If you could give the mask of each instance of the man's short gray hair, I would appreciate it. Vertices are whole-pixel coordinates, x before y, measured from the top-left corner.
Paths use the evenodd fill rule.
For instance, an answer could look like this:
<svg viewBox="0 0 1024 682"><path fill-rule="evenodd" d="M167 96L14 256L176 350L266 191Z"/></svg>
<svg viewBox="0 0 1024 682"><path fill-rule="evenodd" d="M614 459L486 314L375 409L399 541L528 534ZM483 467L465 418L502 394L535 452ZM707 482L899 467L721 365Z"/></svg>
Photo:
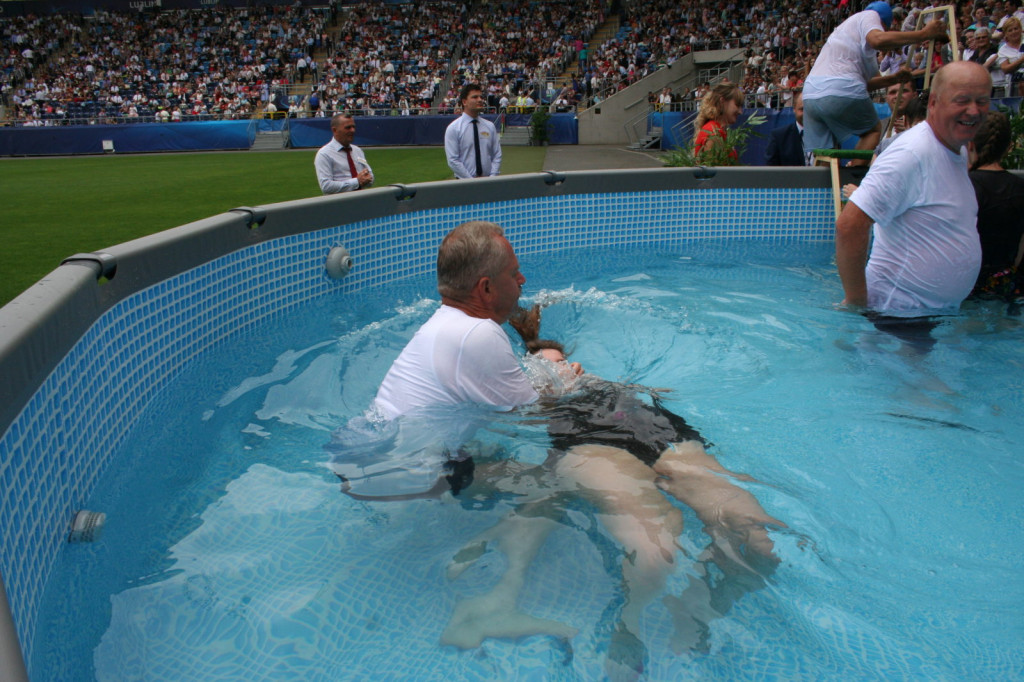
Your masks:
<svg viewBox="0 0 1024 682"><path fill-rule="evenodd" d="M507 265L508 253L503 243L504 232L501 227L494 223L483 221L471 221L459 225L446 236L439 249L437 263L438 291L443 296L455 299L463 299L468 295L482 277L494 277Z"/></svg>
<svg viewBox="0 0 1024 682"><path fill-rule="evenodd" d="M331 119L330 124L332 130L338 126L342 120L348 119L352 119L353 117L350 113L346 112L340 112L333 115Z"/></svg>

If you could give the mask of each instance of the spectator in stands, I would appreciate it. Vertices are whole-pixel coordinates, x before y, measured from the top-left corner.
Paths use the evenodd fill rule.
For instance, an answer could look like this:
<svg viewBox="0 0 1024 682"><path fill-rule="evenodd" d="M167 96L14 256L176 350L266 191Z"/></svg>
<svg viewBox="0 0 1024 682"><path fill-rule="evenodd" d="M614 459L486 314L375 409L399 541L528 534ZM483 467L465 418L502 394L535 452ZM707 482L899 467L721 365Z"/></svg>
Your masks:
<svg viewBox="0 0 1024 682"><path fill-rule="evenodd" d="M981 268L973 290L975 294L988 294L1005 300L1021 295L1022 280L1020 267L1024 250L1024 181L1004 169L1001 163L1013 143L1008 118L1000 112L991 112L979 128L971 147L971 163L970 177L978 203L977 229L981 245Z"/></svg>
<svg viewBox="0 0 1024 682"><path fill-rule="evenodd" d="M362 189L372 184L375 178L362 150L353 143L355 137L356 125L352 116L345 113L338 113L331 118L332 140L318 150L314 162L315 169L321 190L325 195Z"/></svg>
<svg viewBox="0 0 1024 682"><path fill-rule="evenodd" d="M965 61L971 60L975 52L975 30L965 30L963 38L963 47L961 53L961 59Z"/></svg>
<svg viewBox="0 0 1024 682"><path fill-rule="evenodd" d="M869 95L870 91L911 79L911 72L903 70L888 76L879 75L876 51L916 44L946 35L945 22L932 20L922 30L906 32L888 30L893 18L888 3L879 0L868 5L868 9L853 15L835 29L822 49L804 85L805 120L804 148L808 153L817 148L839 148L844 140L852 135L859 135L856 149L874 149L877 145L881 130L878 117Z"/></svg>
<svg viewBox="0 0 1024 682"><path fill-rule="evenodd" d="M907 55L900 49L886 51L879 63L879 72L883 75L890 75L899 71L907 62Z"/></svg>
<svg viewBox="0 0 1024 682"><path fill-rule="evenodd" d="M965 145L971 141L989 110L990 84L986 70L975 63L958 61L945 66L937 74L929 96L927 121L902 134L871 167L858 189L851 196L836 224L836 262L844 290L846 305L868 306L882 315L927 316L936 310L956 308L971 291L981 264L981 250L976 230L977 204L967 173ZM873 222L874 238L868 258Z"/></svg>
<svg viewBox="0 0 1024 682"><path fill-rule="evenodd" d="M998 52L996 47L992 45L990 30L985 27L977 27L975 31L975 53L971 56L970 61L977 63L984 67L990 73L991 86L998 96L1002 95L1004 91L1005 74L998 64Z"/></svg>
<svg viewBox="0 0 1024 682"><path fill-rule="evenodd" d="M659 111L668 111L671 109L672 99L671 87L665 86L658 97Z"/></svg>
<svg viewBox="0 0 1024 682"><path fill-rule="evenodd" d="M912 81L890 85L886 90L885 99L890 111L890 116L880 120L880 128L882 132L881 140L890 139L907 129L909 125L905 118L905 106L918 95Z"/></svg>
<svg viewBox="0 0 1024 682"><path fill-rule="evenodd" d="M566 113L572 110L572 104L566 96L571 92L568 88L564 88L557 96L553 103L556 112L561 113Z"/></svg>
<svg viewBox="0 0 1024 682"><path fill-rule="evenodd" d="M807 158L804 152L802 140L803 130L803 107L802 94L798 92L794 94L793 109L795 120L791 125L771 130L768 146L766 152L766 165L773 166L798 166L807 165Z"/></svg>
<svg viewBox="0 0 1024 682"><path fill-rule="evenodd" d="M495 126L480 115L484 111L485 101L481 85L474 83L467 83L460 92L459 99L463 113L447 127L445 134L445 149L448 165L459 179L499 175L502 157L499 137Z"/></svg>
<svg viewBox="0 0 1024 682"><path fill-rule="evenodd" d="M925 120L927 116L927 105L915 94L909 98L907 102L901 106L901 119L900 130L889 136L882 139L876 149L872 161L885 150L902 134ZM892 130L896 130L895 123Z"/></svg>
<svg viewBox="0 0 1024 682"><path fill-rule="evenodd" d="M984 28L990 31L996 30L996 24L989 19L987 9L983 3L978 3L975 7L973 14L974 22L967 29L976 31L976 36L978 29Z"/></svg>
<svg viewBox="0 0 1024 682"><path fill-rule="evenodd" d="M998 66L1003 73L1007 84L1006 96L1024 96L1024 51L1022 51L1022 21L1015 16L1006 20L1003 24L1003 30L1004 40L998 49Z"/></svg>

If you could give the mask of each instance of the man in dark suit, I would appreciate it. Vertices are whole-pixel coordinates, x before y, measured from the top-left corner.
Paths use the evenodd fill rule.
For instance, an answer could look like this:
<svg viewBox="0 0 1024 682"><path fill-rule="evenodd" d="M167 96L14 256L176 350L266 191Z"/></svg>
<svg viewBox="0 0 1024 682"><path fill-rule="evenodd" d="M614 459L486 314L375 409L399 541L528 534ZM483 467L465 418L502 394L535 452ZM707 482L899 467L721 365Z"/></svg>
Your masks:
<svg viewBox="0 0 1024 682"><path fill-rule="evenodd" d="M799 166L808 165L806 161L802 143L803 125L803 104L802 93L796 92L793 99L793 110L796 118L795 122L787 126L770 131L770 137L765 156L766 165L773 166Z"/></svg>

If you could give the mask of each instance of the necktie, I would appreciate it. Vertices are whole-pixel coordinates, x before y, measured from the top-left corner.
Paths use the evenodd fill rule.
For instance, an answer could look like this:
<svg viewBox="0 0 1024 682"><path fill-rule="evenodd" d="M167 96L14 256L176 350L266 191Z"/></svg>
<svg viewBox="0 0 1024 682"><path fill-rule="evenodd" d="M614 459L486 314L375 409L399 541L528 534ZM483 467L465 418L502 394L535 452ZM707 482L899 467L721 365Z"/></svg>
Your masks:
<svg viewBox="0 0 1024 682"><path fill-rule="evenodd" d="M346 152L347 156L350 174L353 179L358 179L358 172L355 165L352 154L352 150L350 146L345 146L341 149Z"/></svg>
<svg viewBox="0 0 1024 682"><path fill-rule="evenodd" d="M483 177L483 171L481 157L480 144L478 126L478 121L475 119L472 120L473 129L474 150L476 169L475 177Z"/></svg>

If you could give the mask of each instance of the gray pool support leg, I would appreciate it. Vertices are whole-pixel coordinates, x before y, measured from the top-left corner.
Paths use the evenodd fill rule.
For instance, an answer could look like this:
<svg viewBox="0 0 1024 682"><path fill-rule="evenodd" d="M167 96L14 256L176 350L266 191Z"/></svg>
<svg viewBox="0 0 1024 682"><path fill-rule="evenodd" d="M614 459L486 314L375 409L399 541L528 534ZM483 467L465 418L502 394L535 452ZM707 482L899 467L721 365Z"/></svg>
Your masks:
<svg viewBox="0 0 1024 682"><path fill-rule="evenodd" d="M14 623L11 614L2 577L0 575L0 682L28 682L28 677Z"/></svg>

